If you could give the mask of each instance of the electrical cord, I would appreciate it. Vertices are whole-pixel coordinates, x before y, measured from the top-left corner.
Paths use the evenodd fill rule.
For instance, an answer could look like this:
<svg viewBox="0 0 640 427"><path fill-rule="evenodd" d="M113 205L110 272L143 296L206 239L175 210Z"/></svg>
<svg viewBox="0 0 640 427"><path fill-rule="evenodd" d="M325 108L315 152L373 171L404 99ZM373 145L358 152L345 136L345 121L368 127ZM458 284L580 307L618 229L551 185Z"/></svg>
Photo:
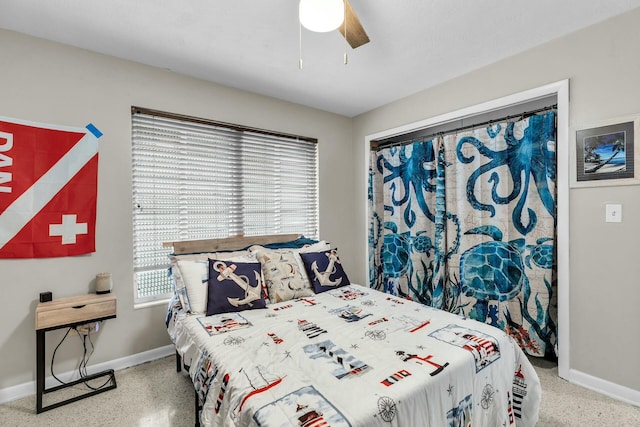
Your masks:
<svg viewBox="0 0 640 427"><path fill-rule="evenodd" d="M83 371L85 376L88 375L87 369L87 365L91 356L93 355L95 348L93 343L91 339L91 331L89 330L87 335L86 335L84 339L85 353L86 351L86 341L88 340L91 347L91 350L87 356L84 362L84 369Z"/></svg>
<svg viewBox="0 0 640 427"><path fill-rule="evenodd" d="M83 355L79 363L78 368L79 377L83 377L87 375L87 368L86 368L88 361L87 352L86 339L87 335L81 334L76 328L76 331L81 342L83 347ZM90 334L90 327L87 331L87 334Z"/></svg>
<svg viewBox="0 0 640 427"><path fill-rule="evenodd" d="M55 374L53 368L54 363L55 355L58 349L70 332L72 328L68 328L67 331L63 337L55 348L53 352L51 361L50 370L53 377L60 383L64 385L68 384L67 383L59 379Z"/></svg>
<svg viewBox="0 0 640 427"><path fill-rule="evenodd" d="M60 379L55 375L53 367L56 353L73 328L81 340L83 347L83 354L78 367L78 372L81 378L88 376L87 366L90 358L94 352L95 348L91 338L91 329L89 328L86 335L81 334L77 327L69 327L60 341L56 346L53 352L51 360L50 369L53 378L63 385L67 385L68 383ZM110 377L102 385L95 387L89 384L88 381L84 381L85 386L92 390L99 390L107 386L108 383L112 381ZM87 339L88 339L91 349L87 356Z"/></svg>
<svg viewBox="0 0 640 427"><path fill-rule="evenodd" d="M94 352L95 348L93 343L91 339L91 328L87 328L87 335L82 334L76 329L78 335L82 342L83 348L83 355L79 364L78 368L78 372L81 378L88 376L87 366L90 358ZM109 377L102 385L95 387L91 385L86 381L82 382L86 385L85 386L92 390L99 390L107 386L111 381L111 377ZM87 356L87 339L91 347L91 350Z"/></svg>

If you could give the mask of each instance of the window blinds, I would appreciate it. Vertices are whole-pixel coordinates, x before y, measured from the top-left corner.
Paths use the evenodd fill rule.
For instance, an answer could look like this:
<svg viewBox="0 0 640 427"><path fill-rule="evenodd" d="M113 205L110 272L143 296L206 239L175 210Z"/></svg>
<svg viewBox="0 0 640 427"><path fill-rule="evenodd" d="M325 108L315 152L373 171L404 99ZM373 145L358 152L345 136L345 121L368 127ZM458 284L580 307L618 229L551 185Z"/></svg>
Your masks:
<svg viewBox="0 0 640 427"><path fill-rule="evenodd" d="M318 235L318 202L317 143L313 140L299 138L184 117L150 113L134 109L132 116L133 200L134 266L136 299L138 303L166 297L174 290L167 274L169 248L161 247L164 241L222 238L240 234L251 235L298 233L316 239Z"/></svg>

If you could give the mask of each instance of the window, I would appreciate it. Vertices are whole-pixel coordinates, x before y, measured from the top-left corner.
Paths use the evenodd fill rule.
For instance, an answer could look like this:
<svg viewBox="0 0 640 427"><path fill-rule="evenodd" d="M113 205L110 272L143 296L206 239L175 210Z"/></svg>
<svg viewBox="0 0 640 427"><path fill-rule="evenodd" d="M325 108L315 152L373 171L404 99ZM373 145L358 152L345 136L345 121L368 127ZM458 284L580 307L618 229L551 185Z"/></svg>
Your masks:
<svg viewBox="0 0 640 427"><path fill-rule="evenodd" d="M292 136L132 107L132 117L134 279L135 303L142 303L168 298L173 290L173 284L168 275L168 256L171 248L163 248L162 243L168 241L221 238L242 234L249 236L269 234L300 233L311 238L318 237L318 201L317 140Z"/></svg>

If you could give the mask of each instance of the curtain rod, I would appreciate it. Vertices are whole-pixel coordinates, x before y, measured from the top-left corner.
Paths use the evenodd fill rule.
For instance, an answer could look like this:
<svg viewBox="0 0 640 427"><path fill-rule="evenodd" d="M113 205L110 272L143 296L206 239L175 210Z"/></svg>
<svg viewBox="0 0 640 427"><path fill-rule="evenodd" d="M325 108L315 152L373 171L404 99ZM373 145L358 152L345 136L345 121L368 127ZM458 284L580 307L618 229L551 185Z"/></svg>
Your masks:
<svg viewBox="0 0 640 427"><path fill-rule="evenodd" d="M437 132L430 134L418 136L414 139L385 143L383 140L371 141L370 146L370 150L377 150L396 146L407 145L418 140L426 141L436 136L458 132L464 130L486 126L500 121L509 120L513 118L520 117L523 119L544 111L553 110L557 108L557 104L555 104L524 112L486 121L463 126L445 131Z"/></svg>

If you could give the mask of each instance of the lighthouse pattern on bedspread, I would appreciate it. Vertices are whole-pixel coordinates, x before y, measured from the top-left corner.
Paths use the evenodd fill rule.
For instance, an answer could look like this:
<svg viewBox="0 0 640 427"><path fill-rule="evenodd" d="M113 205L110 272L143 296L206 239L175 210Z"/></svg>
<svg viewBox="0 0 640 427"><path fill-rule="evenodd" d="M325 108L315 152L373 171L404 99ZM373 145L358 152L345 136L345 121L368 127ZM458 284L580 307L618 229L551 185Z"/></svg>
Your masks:
<svg viewBox="0 0 640 427"><path fill-rule="evenodd" d="M556 194L555 111L518 120L493 123L488 126L436 137L430 140L372 151L369 175L369 256L370 286L375 289L469 317L495 326L510 334L529 355L542 356L553 353L556 342L557 314L555 260Z"/></svg>
<svg viewBox="0 0 640 427"><path fill-rule="evenodd" d="M541 391L536 373L517 344L505 333L489 325L353 284L316 295L270 305L266 308L232 313L245 319L243 328L223 328L213 335L209 326L222 324L228 313L211 316L191 315L170 308L169 326L178 353L193 366L189 373L203 405L200 419L202 426L314 426L318 425L387 427L391 425L423 426L472 425L533 426L537 420ZM369 315L349 320L337 314L345 309L345 295L349 298L349 312L362 310Z"/></svg>

